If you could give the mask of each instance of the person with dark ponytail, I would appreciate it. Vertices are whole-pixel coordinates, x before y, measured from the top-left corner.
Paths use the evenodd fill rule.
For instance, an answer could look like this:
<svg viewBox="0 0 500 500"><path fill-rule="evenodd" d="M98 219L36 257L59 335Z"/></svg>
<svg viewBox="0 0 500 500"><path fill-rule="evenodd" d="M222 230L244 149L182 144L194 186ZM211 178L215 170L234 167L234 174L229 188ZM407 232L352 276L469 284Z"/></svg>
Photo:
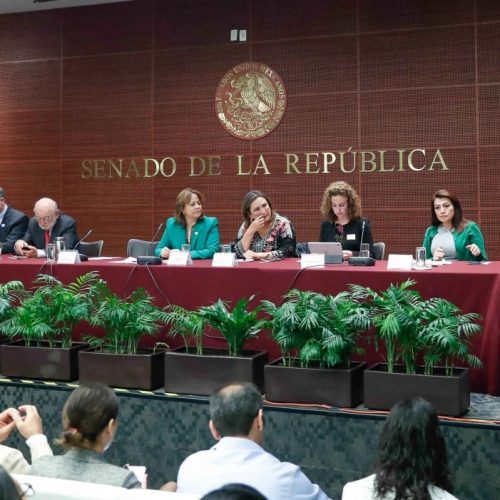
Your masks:
<svg viewBox="0 0 500 500"><path fill-rule="evenodd" d="M33 463L30 471L31 475L50 477L117 486L128 488L140 488L141 484L133 473L121 467L107 463L102 456L112 443L117 428L118 406L118 399L113 390L101 384L84 384L73 391L64 405L62 415L63 432L57 443L63 445L67 452L63 455L41 457Z"/></svg>
<svg viewBox="0 0 500 500"><path fill-rule="evenodd" d="M392 409L382 431L377 461L375 467L375 474L360 480L345 484L341 500L458 500L451 493L453 489L449 476L446 447L439 429L439 421L432 405L421 397L399 401Z"/></svg>

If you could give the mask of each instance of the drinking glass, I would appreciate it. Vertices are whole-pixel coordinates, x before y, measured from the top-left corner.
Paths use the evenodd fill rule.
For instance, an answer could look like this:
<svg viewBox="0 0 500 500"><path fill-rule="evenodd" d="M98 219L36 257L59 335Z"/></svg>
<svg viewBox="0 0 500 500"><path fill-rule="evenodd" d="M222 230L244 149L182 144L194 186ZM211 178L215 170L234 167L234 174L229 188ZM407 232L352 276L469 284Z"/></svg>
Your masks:
<svg viewBox="0 0 500 500"><path fill-rule="evenodd" d="M221 249L222 253L231 253L231 245L229 244L223 244L222 246L221 244Z"/></svg>
<svg viewBox="0 0 500 500"><path fill-rule="evenodd" d="M425 268L426 262L426 251L425 247L416 247L415 256L415 263L416 267L421 268Z"/></svg>
<svg viewBox="0 0 500 500"><path fill-rule="evenodd" d="M190 252L190 244L182 244L181 250L184 252Z"/></svg>
<svg viewBox="0 0 500 500"><path fill-rule="evenodd" d="M360 246L360 251L359 256L362 257L370 257L370 247L368 243L362 243Z"/></svg>
<svg viewBox="0 0 500 500"><path fill-rule="evenodd" d="M48 261L55 261L56 259L56 245L53 243L48 243L46 247L46 257Z"/></svg>

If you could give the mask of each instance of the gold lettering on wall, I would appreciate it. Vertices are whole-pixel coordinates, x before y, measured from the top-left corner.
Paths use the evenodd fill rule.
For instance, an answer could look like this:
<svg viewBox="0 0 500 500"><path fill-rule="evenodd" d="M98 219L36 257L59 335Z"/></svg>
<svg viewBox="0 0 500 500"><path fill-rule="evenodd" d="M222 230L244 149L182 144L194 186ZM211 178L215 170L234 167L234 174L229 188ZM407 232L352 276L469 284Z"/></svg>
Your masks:
<svg viewBox="0 0 500 500"><path fill-rule="evenodd" d="M159 158L110 158L82 159L80 165L82 179L121 179L162 177L167 178L183 174L191 177L233 175L244 176L270 175L274 173L282 173L286 175L300 175L345 174L358 171L363 174L394 173L406 173L410 174L425 171L449 170L442 152L439 148L433 151L421 148L386 150L368 150L358 151L350 147L346 150L334 152L330 151L293 153L283 153L281 162L277 161L271 167L264 154L260 154L255 165L242 154L231 156L212 155L208 156L191 156L175 158L170 156Z"/></svg>

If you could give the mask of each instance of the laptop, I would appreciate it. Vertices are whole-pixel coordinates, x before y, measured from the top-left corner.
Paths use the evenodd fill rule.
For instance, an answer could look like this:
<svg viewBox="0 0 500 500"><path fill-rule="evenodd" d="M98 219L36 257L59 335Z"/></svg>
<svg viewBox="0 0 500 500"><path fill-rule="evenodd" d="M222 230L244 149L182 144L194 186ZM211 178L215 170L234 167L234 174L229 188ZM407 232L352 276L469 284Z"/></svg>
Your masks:
<svg viewBox="0 0 500 500"><path fill-rule="evenodd" d="M310 253L325 254L325 263L332 264L339 264L343 263L342 246L340 242L308 242L309 251Z"/></svg>

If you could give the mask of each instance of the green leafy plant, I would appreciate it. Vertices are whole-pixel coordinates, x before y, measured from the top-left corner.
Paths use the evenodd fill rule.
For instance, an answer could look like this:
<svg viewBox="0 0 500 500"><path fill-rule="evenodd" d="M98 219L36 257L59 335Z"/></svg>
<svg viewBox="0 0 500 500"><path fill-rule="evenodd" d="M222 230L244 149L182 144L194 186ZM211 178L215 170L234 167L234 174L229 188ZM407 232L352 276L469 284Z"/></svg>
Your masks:
<svg viewBox="0 0 500 500"><path fill-rule="evenodd" d="M23 283L19 281L11 281L6 283L0 284L0 323L9 319L13 315L16 304L19 304L28 293L25 289Z"/></svg>
<svg viewBox="0 0 500 500"><path fill-rule="evenodd" d="M308 367L314 362L318 363L320 367L331 367L339 365L350 365L351 357L354 352L360 352L357 341L360 332L370 327L370 319L365 306L351 299L349 292L343 292L335 296L325 295L316 292L293 289L285 297L285 301L280 306L268 301L262 301L264 309L271 317L266 326L271 329L273 337L282 350L283 362L284 366L292 366L298 361L301 367Z"/></svg>
<svg viewBox="0 0 500 500"><path fill-rule="evenodd" d="M170 325L169 335L173 337L180 335L184 342L186 352L189 352L190 346L194 345L196 348L196 353L199 355L203 354L203 346L202 342L205 326L205 318L196 310L189 310L177 305L171 305L166 307L165 318L165 323Z"/></svg>
<svg viewBox="0 0 500 500"><path fill-rule="evenodd" d="M48 342L49 347L55 347L59 342L64 349L72 346L72 335L75 325L81 321L90 319L93 299L95 295L95 287L99 280L98 274L93 271L77 278L74 282L66 285L52 276L46 275L40 275L34 280L35 290L23 296L19 305L13 311L9 319L2 324L2 328L5 334L12 337L20 336L29 347L34 341L37 346L43 341Z"/></svg>
<svg viewBox="0 0 500 500"><path fill-rule="evenodd" d="M388 370L391 374L399 358L403 361L407 373L416 373L416 360L417 352L422 348L422 340L419 333L421 327L423 300L419 292L410 288L417 283L410 279L400 284L390 285L385 291L377 292L368 287L357 285L350 285L350 290L354 299L364 302L368 306L370 320L375 328L376 338L383 342L386 350Z"/></svg>
<svg viewBox="0 0 500 500"><path fill-rule="evenodd" d="M221 333L226 339L230 356L237 356L241 355L245 341L251 338L255 338L265 325L265 321L257 318L260 306L255 307L252 311L248 309L249 303L253 300L254 296L248 298L241 298L236 304L232 310L230 310L227 303L219 299L217 302L210 306L201 307L199 310L200 315L206 323Z"/></svg>
<svg viewBox="0 0 500 500"><path fill-rule="evenodd" d="M165 312L153 304L153 297L142 288L135 290L129 297L122 299L112 292L104 281L100 281L97 285L97 296L93 313L89 323L94 326L101 327L105 330L104 337L86 336L85 340L93 347L99 350L104 350L114 353L137 354L140 338L145 335L153 336L157 334L161 325L166 321Z"/></svg>
<svg viewBox="0 0 500 500"><path fill-rule="evenodd" d="M456 305L443 298L432 298L424 303L422 314L423 324L420 334L425 350L424 357L425 373L431 375L435 367L444 364L446 375L452 375L457 360L461 360L470 366L480 368L482 364L479 358L469 352L470 338L481 331L481 326L477 323L482 317L476 313L461 314L462 312Z"/></svg>

